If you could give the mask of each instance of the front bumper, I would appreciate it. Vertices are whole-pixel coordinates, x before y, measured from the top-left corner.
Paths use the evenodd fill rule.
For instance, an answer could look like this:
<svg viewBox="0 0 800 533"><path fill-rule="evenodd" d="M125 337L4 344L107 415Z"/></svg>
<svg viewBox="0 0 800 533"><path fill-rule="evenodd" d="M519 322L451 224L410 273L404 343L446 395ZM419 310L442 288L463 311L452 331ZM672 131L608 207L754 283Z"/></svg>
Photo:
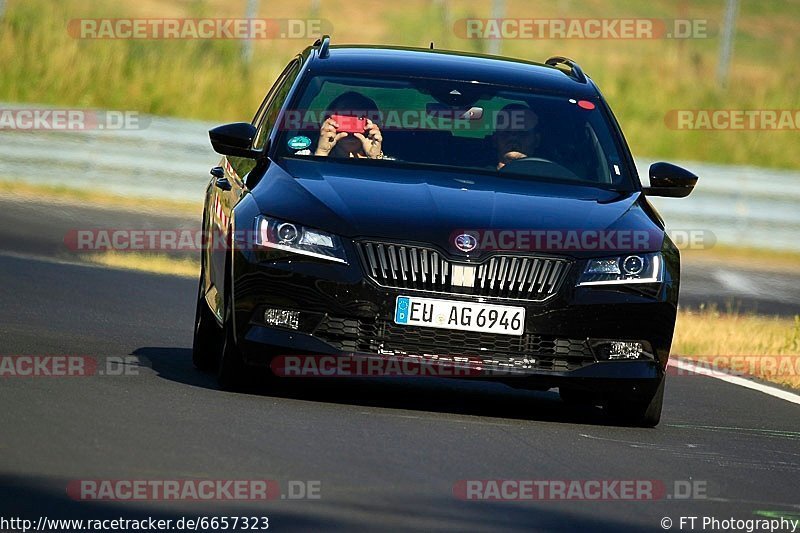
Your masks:
<svg viewBox="0 0 800 533"><path fill-rule="evenodd" d="M396 296L409 294L403 290L383 287L366 278L361 264L355 260L346 265L253 252L234 252L233 265L234 320L237 339L247 364L265 366L276 355L331 355L347 357L355 353L379 357L420 357L459 364L457 358L464 356L490 370L484 378L537 388L546 388L568 384L576 388L617 390L638 383L653 384L663 377L669 355L677 308L679 257L668 250L665 254L664 281L656 286L574 287L579 269L574 265L557 295L542 302L498 300L433 292L412 294L418 296L521 306L526 308L525 334L521 337L393 324ZM648 348L649 355L636 360L604 361L593 343L596 338L641 342ZM292 328L270 326L263 321L266 308L300 312Z"/></svg>

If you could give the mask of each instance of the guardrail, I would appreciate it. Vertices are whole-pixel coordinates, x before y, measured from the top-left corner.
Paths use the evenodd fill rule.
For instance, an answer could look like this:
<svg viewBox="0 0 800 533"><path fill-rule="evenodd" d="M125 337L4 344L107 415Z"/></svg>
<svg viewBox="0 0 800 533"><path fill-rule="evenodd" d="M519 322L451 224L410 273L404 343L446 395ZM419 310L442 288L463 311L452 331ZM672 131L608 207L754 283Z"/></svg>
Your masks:
<svg viewBox="0 0 800 533"><path fill-rule="evenodd" d="M210 147L206 131L216 123L157 117L142 117L147 128L138 130L99 130L64 132L31 132L0 130L0 180L63 186L102 191L134 197L200 201L208 180L208 170L220 160ZM667 221L669 228L679 230L711 230L719 243L767 248L800 250L800 214L800 172L691 162L677 162L701 176L698 185L690 197L683 199L652 198L653 202ZM647 169L651 161L641 159L636 161L642 181L647 183ZM5 108L22 106L0 105ZM5 186L6 194L13 189Z"/></svg>
<svg viewBox="0 0 800 533"><path fill-rule="evenodd" d="M650 198L667 222L669 229L702 229L712 231L720 244L749 246L761 248L800 250L800 208L800 172L741 166L732 166L693 162L674 162L686 167L701 178L690 197L682 199ZM651 161L637 160L637 167L641 178L645 183L649 182L648 168Z"/></svg>

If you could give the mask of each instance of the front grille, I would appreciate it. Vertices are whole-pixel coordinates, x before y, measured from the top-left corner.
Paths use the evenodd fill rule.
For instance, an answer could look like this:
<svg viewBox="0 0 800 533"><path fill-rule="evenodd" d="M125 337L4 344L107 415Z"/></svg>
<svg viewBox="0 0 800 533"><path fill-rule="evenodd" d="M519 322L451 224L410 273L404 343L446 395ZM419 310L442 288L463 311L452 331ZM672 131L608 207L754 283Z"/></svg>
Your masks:
<svg viewBox="0 0 800 533"><path fill-rule="evenodd" d="M557 258L508 255L495 255L478 263L470 263L451 261L435 249L423 247L388 243L358 242L358 248L370 278L381 286L401 289L538 301L545 300L557 292L569 269L569 261Z"/></svg>
<svg viewBox="0 0 800 533"><path fill-rule="evenodd" d="M574 339L564 339L528 333L521 336L514 336L413 326L402 326L386 320L361 320L326 316L314 331L314 335L342 351L350 353L362 353L388 355L432 356L438 360L461 357L480 360L483 364L488 366L559 371L570 371L592 363L596 361L586 340Z"/></svg>

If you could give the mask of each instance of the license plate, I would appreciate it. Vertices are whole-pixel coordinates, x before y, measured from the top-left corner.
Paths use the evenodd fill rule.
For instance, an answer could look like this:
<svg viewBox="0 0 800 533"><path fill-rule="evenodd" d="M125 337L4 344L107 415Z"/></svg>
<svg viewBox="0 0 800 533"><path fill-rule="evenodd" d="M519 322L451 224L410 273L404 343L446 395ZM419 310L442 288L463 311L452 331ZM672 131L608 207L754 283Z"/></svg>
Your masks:
<svg viewBox="0 0 800 533"><path fill-rule="evenodd" d="M525 309L520 307L486 304L404 296L397 296L394 320L396 324L503 334L520 336L524 333Z"/></svg>

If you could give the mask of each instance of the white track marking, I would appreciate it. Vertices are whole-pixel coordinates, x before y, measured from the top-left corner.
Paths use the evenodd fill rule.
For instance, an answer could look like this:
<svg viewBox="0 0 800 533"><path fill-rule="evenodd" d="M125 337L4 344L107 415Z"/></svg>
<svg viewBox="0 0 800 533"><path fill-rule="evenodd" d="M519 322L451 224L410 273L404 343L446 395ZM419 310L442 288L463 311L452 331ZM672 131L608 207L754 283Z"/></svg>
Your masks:
<svg viewBox="0 0 800 533"><path fill-rule="evenodd" d="M688 361L672 357L669 361L669 365L682 370L719 379L726 382L761 392L768 395L799 405L800 405L800 395L775 387L756 382L745 378L728 374L717 369L712 370L704 366L696 365Z"/></svg>

